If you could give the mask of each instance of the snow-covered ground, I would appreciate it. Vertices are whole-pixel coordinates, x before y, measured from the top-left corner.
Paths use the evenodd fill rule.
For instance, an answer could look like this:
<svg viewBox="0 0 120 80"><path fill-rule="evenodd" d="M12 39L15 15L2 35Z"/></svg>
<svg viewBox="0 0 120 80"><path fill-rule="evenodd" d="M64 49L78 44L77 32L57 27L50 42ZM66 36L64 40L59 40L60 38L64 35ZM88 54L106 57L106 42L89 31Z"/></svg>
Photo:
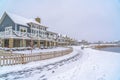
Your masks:
<svg viewBox="0 0 120 80"><path fill-rule="evenodd" d="M29 63L24 65L8 66L4 67L0 67L0 80L120 80L120 53L107 52L103 51L94 50L89 48L85 48L83 51L78 45L78 47L74 47L73 46L74 50L71 54L65 55L65 56L52 59L40 61L34 62Z"/></svg>
<svg viewBox="0 0 120 80"><path fill-rule="evenodd" d="M55 47L57 48L45 49L39 49L37 48L32 50L32 53L35 53L46 52L59 51L68 49L70 48L60 47ZM23 51L13 51L13 53L26 54L30 54L31 52L31 50L25 50Z"/></svg>

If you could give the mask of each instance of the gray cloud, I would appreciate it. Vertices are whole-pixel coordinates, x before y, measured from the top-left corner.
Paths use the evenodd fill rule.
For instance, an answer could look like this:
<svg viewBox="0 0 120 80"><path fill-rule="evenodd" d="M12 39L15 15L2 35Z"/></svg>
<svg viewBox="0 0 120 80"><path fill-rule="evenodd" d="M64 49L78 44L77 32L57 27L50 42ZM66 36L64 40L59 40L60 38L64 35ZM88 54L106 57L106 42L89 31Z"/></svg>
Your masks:
<svg viewBox="0 0 120 80"><path fill-rule="evenodd" d="M74 38L79 39L84 39L92 41L101 40L111 40L120 39L119 37L116 37L116 34L120 34L120 33L118 30L120 25L119 23L120 19L119 4L117 1L111 0L22 0L18 1L14 0L8 0L8 3L6 3L6 7L2 10L6 10L14 13L19 14L25 17L32 18L36 17L38 16L42 18L42 23L50 27L49 29L59 33L66 34Z"/></svg>

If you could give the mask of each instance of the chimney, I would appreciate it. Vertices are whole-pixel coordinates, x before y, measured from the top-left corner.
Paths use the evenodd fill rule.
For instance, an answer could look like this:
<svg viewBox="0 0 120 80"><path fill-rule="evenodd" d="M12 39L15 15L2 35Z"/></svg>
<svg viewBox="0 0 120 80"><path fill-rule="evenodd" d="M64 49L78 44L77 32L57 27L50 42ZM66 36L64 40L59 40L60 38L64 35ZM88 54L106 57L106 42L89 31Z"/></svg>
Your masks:
<svg viewBox="0 0 120 80"><path fill-rule="evenodd" d="M41 20L38 16L36 19L35 17L35 21L38 21L36 22L41 23Z"/></svg>

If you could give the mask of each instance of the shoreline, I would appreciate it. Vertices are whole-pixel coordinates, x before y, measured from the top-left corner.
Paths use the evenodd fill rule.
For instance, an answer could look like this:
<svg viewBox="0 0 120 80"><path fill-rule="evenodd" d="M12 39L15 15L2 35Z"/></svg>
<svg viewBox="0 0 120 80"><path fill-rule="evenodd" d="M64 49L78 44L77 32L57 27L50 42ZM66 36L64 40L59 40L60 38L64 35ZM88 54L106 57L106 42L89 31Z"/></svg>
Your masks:
<svg viewBox="0 0 120 80"><path fill-rule="evenodd" d="M100 49L110 47L120 47L120 45L97 45L93 47L96 49Z"/></svg>
<svg viewBox="0 0 120 80"><path fill-rule="evenodd" d="M107 50L102 50L105 48L112 48L117 47L118 48L119 47L120 49L120 45L114 45L110 46L106 45L108 46L104 45L98 45L96 46L98 47L94 46L91 48L92 50L101 51L109 53L117 53L118 54L119 53L120 55L120 52Z"/></svg>

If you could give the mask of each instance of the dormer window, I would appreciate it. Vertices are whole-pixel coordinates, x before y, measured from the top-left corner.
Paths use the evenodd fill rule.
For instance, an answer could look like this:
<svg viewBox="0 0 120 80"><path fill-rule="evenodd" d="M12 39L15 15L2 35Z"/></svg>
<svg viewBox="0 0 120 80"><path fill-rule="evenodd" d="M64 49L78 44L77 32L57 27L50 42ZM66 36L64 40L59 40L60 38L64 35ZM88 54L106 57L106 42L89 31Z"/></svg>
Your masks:
<svg viewBox="0 0 120 80"><path fill-rule="evenodd" d="M20 32L27 32L27 28L25 27L20 26Z"/></svg>

